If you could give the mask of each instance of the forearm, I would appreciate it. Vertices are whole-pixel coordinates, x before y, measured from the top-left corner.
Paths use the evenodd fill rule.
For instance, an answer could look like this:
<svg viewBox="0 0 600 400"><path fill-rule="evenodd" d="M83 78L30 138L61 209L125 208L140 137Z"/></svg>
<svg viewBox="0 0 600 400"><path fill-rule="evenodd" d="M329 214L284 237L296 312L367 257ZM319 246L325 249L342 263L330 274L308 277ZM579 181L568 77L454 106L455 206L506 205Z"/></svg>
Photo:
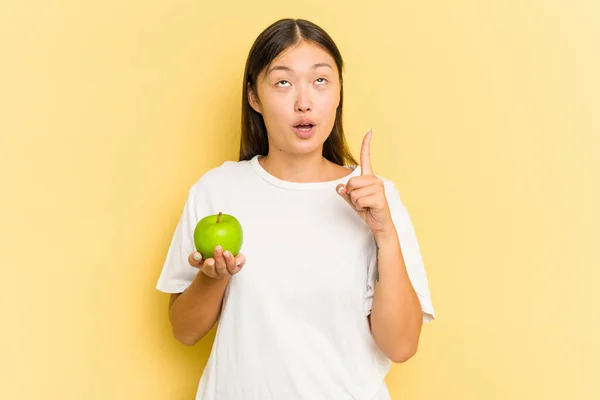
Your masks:
<svg viewBox="0 0 600 400"><path fill-rule="evenodd" d="M376 237L376 241L378 245L378 274L375 285L375 291L371 313L371 328L374 339L379 348L394 362L402 362L407 360L416 352L422 324L422 313L420 303L408 276L396 230L392 232Z"/></svg>
<svg viewBox="0 0 600 400"><path fill-rule="evenodd" d="M186 345L193 345L199 341L214 325L218 318L222 303L224 293L228 283L229 279L215 279L208 277L203 272L198 272L197 276L187 290L177 297L169 309L169 319L171 324L174 337Z"/></svg>

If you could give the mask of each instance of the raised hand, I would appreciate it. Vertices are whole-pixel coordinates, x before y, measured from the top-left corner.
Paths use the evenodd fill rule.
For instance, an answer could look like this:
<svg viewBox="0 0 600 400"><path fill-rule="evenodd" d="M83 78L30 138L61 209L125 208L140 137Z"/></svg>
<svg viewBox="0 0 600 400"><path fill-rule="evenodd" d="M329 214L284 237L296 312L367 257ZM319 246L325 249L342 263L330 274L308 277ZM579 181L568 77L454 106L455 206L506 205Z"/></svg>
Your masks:
<svg viewBox="0 0 600 400"><path fill-rule="evenodd" d="M394 229L393 221L385 193L383 180L378 177L373 173L370 154L370 146L373 130L369 130L363 139L360 156L361 170L361 175L351 178L345 185L341 184L336 187L336 190L357 213L370 227L374 235L382 234Z"/></svg>

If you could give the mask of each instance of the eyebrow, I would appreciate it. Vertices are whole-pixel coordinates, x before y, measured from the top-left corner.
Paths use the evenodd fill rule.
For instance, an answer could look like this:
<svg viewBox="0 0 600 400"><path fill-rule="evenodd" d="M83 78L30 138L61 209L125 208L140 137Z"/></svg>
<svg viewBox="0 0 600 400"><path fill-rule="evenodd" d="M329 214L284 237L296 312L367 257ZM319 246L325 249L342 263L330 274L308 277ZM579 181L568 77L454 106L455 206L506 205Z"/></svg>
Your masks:
<svg viewBox="0 0 600 400"><path fill-rule="evenodd" d="M293 72L293 69L289 67L281 65L276 65L270 68L265 76L267 76L272 72L278 70ZM327 67L333 70L333 68L329 63L323 62L321 63L313 64L312 69L316 69L322 67Z"/></svg>

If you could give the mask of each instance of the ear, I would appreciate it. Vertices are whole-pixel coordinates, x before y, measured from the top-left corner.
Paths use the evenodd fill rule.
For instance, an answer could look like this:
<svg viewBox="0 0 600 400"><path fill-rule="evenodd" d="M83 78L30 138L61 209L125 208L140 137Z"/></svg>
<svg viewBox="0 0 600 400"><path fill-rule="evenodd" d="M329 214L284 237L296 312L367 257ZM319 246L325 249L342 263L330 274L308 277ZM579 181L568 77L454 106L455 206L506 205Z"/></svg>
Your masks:
<svg viewBox="0 0 600 400"><path fill-rule="evenodd" d="M260 103L256 92L252 85L248 82L248 101L250 105L254 110L260 114L262 114L261 109Z"/></svg>

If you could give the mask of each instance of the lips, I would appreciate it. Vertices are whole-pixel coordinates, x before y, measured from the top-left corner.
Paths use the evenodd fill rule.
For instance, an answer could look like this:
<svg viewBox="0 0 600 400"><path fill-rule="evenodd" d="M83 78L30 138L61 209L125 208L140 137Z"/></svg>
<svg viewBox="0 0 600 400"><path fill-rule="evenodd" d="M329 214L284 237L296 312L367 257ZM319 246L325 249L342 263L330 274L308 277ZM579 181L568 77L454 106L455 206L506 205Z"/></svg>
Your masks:
<svg viewBox="0 0 600 400"><path fill-rule="evenodd" d="M305 125L301 124L292 128L297 137L301 139L308 139L312 137L314 135L315 131L315 126L309 124Z"/></svg>
<svg viewBox="0 0 600 400"><path fill-rule="evenodd" d="M311 124L298 124L300 125L296 125L295 128L302 130L309 130L315 125Z"/></svg>
<svg viewBox="0 0 600 400"><path fill-rule="evenodd" d="M292 127L295 134L301 139L307 139L311 138L314 134L316 125L314 121L308 118L301 118L296 121Z"/></svg>
<svg viewBox="0 0 600 400"><path fill-rule="evenodd" d="M300 118L295 122L293 126L294 128L303 129L309 129L316 125L314 121L308 118Z"/></svg>

